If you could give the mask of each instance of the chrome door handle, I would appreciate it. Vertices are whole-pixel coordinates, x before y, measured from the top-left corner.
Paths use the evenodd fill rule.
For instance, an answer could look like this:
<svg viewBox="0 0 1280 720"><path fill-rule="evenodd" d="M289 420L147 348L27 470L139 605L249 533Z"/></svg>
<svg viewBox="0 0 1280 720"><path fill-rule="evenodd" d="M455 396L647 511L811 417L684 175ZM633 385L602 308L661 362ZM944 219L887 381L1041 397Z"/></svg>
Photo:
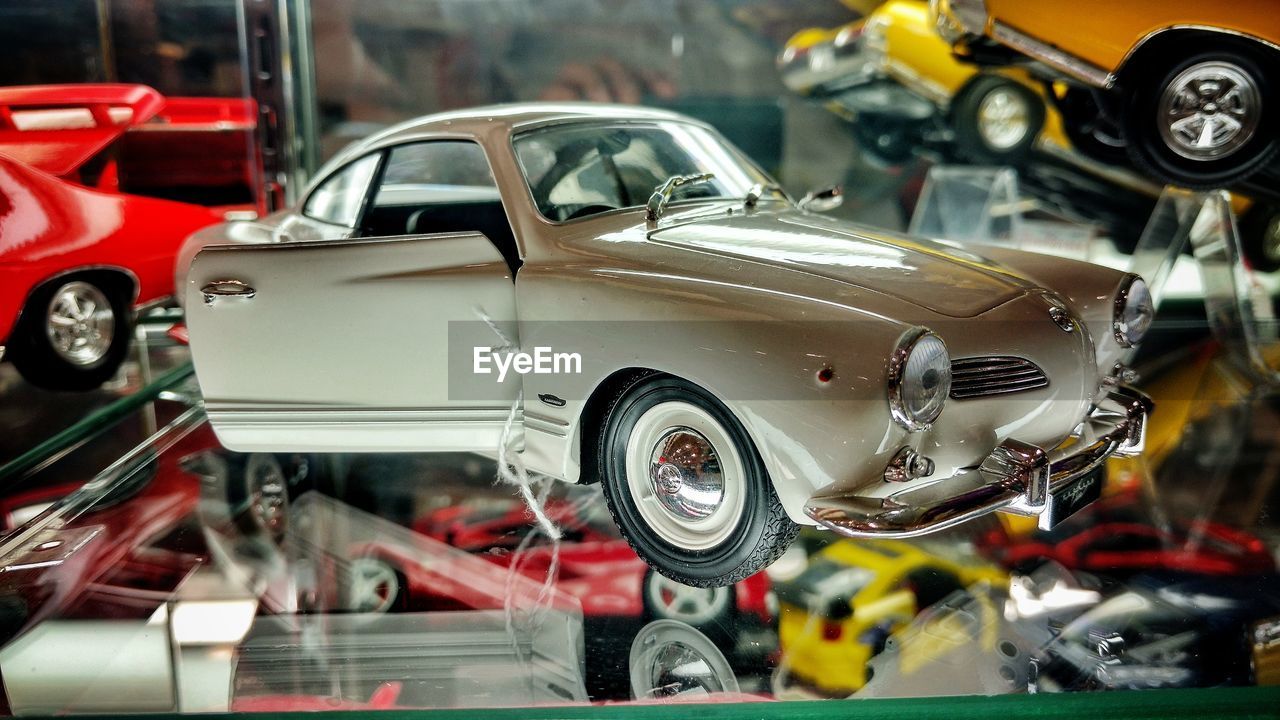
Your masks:
<svg viewBox="0 0 1280 720"><path fill-rule="evenodd" d="M222 297L248 300L256 297L256 290L241 281L235 280L224 280L207 283L201 289L205 305L212 305L217 298Z"/></svg>

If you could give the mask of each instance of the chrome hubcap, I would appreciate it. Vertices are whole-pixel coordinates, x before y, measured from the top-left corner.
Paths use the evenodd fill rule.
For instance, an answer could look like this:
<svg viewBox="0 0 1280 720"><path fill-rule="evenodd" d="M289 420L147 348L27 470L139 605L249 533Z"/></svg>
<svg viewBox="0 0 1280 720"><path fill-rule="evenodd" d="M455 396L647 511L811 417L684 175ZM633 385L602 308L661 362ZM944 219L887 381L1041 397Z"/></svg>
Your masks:
<svg viewBox="0 0 1280 720"><path fill-rule="evenodd" d="M1159 131L1166 145L1180 156L1194 160L1208 160L1227 156L1237 151L1253 136L1258 124L1261 107L1261 96L1256 84L1249 74L1234 64L1217 61L1196 64L1179 73L1163 92L1159 104Z"/></svg>
<svg viewBox="0 0 1280 720"><path fill-rule="evenodd" d="M1023 142L1029 130L1028 109L1024 98L1008 89L996 89L986 95L979 104L977 120L977 127L985 143L994 150L1008 150Z"/></svg>
<svg viewBox="0 0 1280 720"><path fill-rule="evenodd" d="M249 456L246 465L246 479L249 501L249 509L258 525L274 536L282 536L286 527L288 504L287 485L283 470L278 461L272 454L256 453Z"/></svg>
<svg viewBox="0 0 1280 720"><path fill-rule="evenodd" d="M385 613L391 609L399 595L399 582L394 569L384 562L371 558L358 558L352 561L349 594L349 607L356 612Z"/></svg>
<svg viewBox="0 0 1280 720"><path fill-rule="evenodd" d="M661 617L678 620L694 625L700 625L711 621L723 613L729 601L729 587L711 588L696 588L687 586L655 573L651 577L647 591L649 603Z"/></svg>
<svg viewBox="0 0 1280 720"><path fill-rule="evenodd" d="M82 366L92 365L102 359L109 350L114 336L115 320L111 306L105 294L95 286L87 282L75 281L64 285L55 292L47 309L46 322L46 335L53 349L59 356L73 365Z"/></svg>
<svg viewBox="0 0 1280 720"><path fill-rule="evenodd" d="M689 550L701 550L713 547L724 541L736 526L743 510L745 500L743 491L744 465L727 433L716 420L699 407L683 402L668 402L652 407L641 416L628 439L627 454L627 484L643 520L661 538L674 546Z"/></svg>

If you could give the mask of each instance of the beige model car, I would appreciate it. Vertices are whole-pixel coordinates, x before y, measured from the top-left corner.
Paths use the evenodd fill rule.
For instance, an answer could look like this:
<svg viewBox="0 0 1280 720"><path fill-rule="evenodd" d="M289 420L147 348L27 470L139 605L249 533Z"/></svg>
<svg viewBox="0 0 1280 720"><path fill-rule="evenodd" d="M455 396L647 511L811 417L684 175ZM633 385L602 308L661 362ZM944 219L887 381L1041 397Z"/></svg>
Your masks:
<svg viewBox="0 0 1280 720"><path fill-rule="evenodd" d="M631 107L568 104L489 107L422 118L373 136L335 157L293 208L256 221L212 227L189 240L185 294L192 349L210 420L224 443L234 450L497 452L502 439L529 470L574 482L600 482L621 530L640 556L666 576L696 587L730 584L763 568L791 542L799 524L818 524L848 536L911 536L939 530L1000 509L1039 515L1048 525L1096 496L1105 457L1141 450L1148 400L1116 381L1118 359L1144 335L1153 311L1142 279L1088 264L1002 249L976 254L941 242L905 237L835 221L812 211L827 195L792 202L766 175L709 127L676 114Z"/></svg>

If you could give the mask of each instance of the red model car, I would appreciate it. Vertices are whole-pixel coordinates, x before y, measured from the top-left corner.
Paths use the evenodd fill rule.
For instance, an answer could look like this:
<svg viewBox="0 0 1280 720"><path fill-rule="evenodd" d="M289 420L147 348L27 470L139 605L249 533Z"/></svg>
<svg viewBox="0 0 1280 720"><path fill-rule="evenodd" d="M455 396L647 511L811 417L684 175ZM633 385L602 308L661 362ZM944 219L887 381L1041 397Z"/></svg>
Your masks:
<svg viewBox="0 0 1280 720"><path fill-rule="evenodd" d="M196 229L224 220L229 209L256 211L252 136L256 113L252 101L236 99L166 98L148 87L137 85L62 85L0 88L0 358L9 358L29 382L49 389L82 390L95 387L112 376L126 355L134 311L172 296L175 255L183 240Z"/></svg>
<svg viewBox="0 0 1280 720"><path fill-rule="evenodd" d="M1038 532L1024 539L1011 539L1002 531L994 531L982 539L983 551L994 560L1012 569L1025 568L1051 560L1072 569L1098 574L1129 574L1148 571L1167 570L1212 575L1256 574L1275 571L1275 561L1264 542L1250 533L1215 522L1201 521L1158 527L1137 512L1136 499L1129 493L1107 500L1049 532Z"/></svg>
<svg viewBox="0 0 1280 720"><path fill-rule="evenodd" d="M562 530L563 539L558 552L555 589L580 601L585 618L677 619L709 633L727 629L731 621L769 624L772 620L769 579L762 572L726 588L691 588L653 572L617 534L602 503L573 503L553 500L547 504L547 513ZM515 567L520 574L539 582L545 577L553 557L552 547L543 537L516 553L523 539L536 526L533 516L519 499L489 499L440 509L423 517L413 528L418 532L506 567ZM395 572L410 576L415 572L411 567L398 566ZM402 600L392 598L382 606L387 608Z"/></svg>

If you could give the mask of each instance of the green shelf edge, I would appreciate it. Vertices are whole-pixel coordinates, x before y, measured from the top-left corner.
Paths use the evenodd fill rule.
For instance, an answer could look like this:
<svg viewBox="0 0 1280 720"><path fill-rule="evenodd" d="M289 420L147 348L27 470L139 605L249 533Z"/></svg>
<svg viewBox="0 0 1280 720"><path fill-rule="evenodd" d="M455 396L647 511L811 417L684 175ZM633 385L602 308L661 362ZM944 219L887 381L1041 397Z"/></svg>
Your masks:
<svg viewBox="0 0 1280 720"><path fill-rule="evenodd" d="M47 458L69 447L91 439L147 403L154 401L161 393L172 388L194 373L190 362L167 371L133 394L121 398L93 411L72 425L50 437L6 463L0 466L0 491L15 477L19 476L37 466Z"/></svg>
<svg viewBox="0 0 1280 720"><path fill-rule="evenodd" d="M1053 694L850 700L831 700L743 703L657 703L633 705L590 705L518 708L426 710L385 710L242 714L255 720L295 720L303 715L313 718L374 718L384 720L667 720L695 716L702 720L938 720L1005 720L1012 718L1083 720L1130 720L1196 718L1204 720L1219 718L1280 718L1280 687L1224 688L1070 693ZM188 716L170 713L125 716L76 716L116 720L123 717L179 720Z"/></svg>

